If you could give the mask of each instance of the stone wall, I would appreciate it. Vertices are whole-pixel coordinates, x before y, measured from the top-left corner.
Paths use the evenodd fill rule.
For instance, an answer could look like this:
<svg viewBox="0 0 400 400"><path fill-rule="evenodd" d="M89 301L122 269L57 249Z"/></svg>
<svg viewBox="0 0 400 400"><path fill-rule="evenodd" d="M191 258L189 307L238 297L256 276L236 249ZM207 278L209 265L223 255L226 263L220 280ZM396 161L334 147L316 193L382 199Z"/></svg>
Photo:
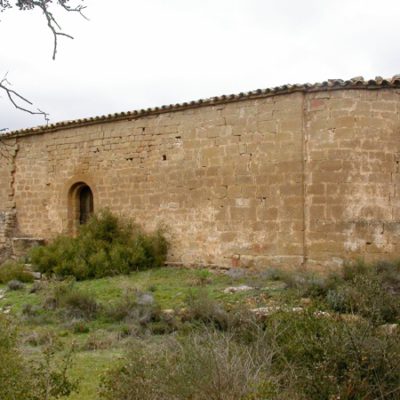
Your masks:
<svg viewBox="0 0 400 400"><path fill-rule="evenodd" d="M335 266L345 259L364 255L368 258L391 258L397 255L400 226L398 182L400 149L400 95L398 90L390 88L375 90L335 90L301 91L285 94L262 96L161 112L105 122L98 121L79 126L40 131L33 134L16 134L9 139L19 142L14 162L16 167L11 174L12 198L16 205L18 230L24 236L49 238L70 229L70 189L75 183L84 182L93 190L95 210L108 206L113 212L133 218L150 231L161 224L165 225L172 244L169 261L190 264L214 264L224 266Z"/></svg>
<svg viewBox="0 0 400 400"><path fill-rule="evenodd" d="M12 244L11 239L14 235L16 231L16 212L14 198L14 176L16 167L15 160L18 149L16 142L16 139L9 139L5 141L0 140L0 263L10 256L12 253Z"/></svg>
<svg viewBox="0 0 400 400"><path fill-rule="evenodd" d="M308 94L305 115L306 137L306 198L305 217L307 237L306 250L308 259L313 262L340 262L344 258L364 257L368 260L399 257L400 210L399 175L400 151L400 92L396 90L350 90L328 93Z"/></svg>
<svg viewBox="0 0 400 400"><path fill-rule="evenodd" d="M13 255L12 246L12 239L14 235L15 227L15 210L10 212L0 212L0 263L11 257Z"/></svg>

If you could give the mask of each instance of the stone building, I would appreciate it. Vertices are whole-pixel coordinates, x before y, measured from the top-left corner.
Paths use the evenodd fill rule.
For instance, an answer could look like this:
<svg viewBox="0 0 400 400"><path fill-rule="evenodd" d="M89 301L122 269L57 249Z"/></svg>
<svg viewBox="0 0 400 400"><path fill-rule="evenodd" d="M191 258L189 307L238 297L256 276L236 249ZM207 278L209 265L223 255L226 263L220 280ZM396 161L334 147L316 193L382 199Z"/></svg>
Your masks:
<svg viewBox="0 0 400 400"><path fill-rule="evenodd" d="M172 245L169 262L198 265L243 266L334 267L353 257L396 259L400 253L400 75L388 80L380 78L367 81L357 78L348 81L332 80L319 84L291 85L157 108L58 123L53 125L11 132L1 136L0 183L0 250L1 258L17 252L21 243L35 239L50 239L60 233L74 233L93 211L107 207L117 214L133 218L146 229L151 230L162 224L166 226Z"/></svg>

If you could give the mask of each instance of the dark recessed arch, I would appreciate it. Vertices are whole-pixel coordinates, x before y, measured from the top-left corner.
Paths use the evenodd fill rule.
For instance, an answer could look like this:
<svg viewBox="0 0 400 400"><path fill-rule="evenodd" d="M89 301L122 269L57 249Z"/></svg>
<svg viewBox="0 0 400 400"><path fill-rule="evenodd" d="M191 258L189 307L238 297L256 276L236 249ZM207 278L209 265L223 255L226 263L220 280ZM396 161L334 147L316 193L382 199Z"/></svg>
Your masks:
<svg viewBox="0 0 400 400"><path fill-rule="evenodd" d="M93 193L89 185L84 182L78 182L72 185L68 193L68 229L70 233L74 235L78 232L79 226L85 224L93 213L94 211L94 202Z"/></svg>

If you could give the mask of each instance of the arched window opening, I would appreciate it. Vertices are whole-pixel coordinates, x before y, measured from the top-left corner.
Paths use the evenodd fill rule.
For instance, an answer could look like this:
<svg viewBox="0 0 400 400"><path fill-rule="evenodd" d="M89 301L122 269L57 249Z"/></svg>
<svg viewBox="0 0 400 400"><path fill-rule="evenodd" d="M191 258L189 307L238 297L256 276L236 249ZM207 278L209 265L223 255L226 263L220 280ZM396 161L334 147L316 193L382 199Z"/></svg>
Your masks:
<svg viewBox="0 0 400 400"><path fill-rule="evenodd" d="M71 234L76 235L78 231L80 225L87 223L87 222L94 211L94 205L93 192L87 184L83 182L79 182L74 184L71 188L69 192L68 205L69 203L68 216L68 229Z"/></svg>
<svg viewBox="0 0 400 400"><path fill-rule="evenodd" d="M89 186L86 186L82 187L79 193L79 201L80 205L79 220L80 225L85 224L93 213L93 195L91 190Z"/></svg>

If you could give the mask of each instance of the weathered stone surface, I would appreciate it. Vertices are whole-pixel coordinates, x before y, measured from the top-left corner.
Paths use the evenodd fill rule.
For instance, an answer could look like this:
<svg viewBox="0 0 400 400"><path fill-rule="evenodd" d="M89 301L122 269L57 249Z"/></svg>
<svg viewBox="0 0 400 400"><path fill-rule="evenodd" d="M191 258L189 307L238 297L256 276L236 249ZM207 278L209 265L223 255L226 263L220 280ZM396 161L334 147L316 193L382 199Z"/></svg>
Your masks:
<svg viewBox="0 0 400 400"><path fill-rule="evenodd" d="M395 335L400 329L400 328L399 324L385 324L380 326L379 325L378 330L382 333L388 335Z"/></svg>
<svg viewBox="0 0 400 400"><path fill-rule="evenodd" d="M232 293L242 292L254 290L254 288L246 285L239 285L241 286L236 286L228 287L223 290L223 292L227 294Z"/></svg>
<svg viewBox="0 0 400 400"><path fill-rule="evenodd" d="M348 89L318 88L314 91L285 93L247 98L163 112L126 117L107 122L99 120L69 128L60 126L51 130L5 138L11 155L0 159L0 261L12 253L11 237L51 238L58 234L71 232L76 220L76 199L71 197L71 188L82 181L92 189L95 210L106 207L121 215L132 218L149 231L161 224L165 224L172 245L168 262L189 265L212 265L241 268L294 267L307 265L313 268L338 267L344 259L362 257L368 261L398 257L400 246L400 91L390 87L370 89L364 87Z"/></svg>
<svg viewBox="0 0 400 400"><path fill-rule="evenodd" d="M261 320L265 319L270 316L279 312L292 313L303 313L305 308L301 307L294 307L270 306L266 306L268 307L263 307L255 308L250 310L257 318Z"/></svg>

